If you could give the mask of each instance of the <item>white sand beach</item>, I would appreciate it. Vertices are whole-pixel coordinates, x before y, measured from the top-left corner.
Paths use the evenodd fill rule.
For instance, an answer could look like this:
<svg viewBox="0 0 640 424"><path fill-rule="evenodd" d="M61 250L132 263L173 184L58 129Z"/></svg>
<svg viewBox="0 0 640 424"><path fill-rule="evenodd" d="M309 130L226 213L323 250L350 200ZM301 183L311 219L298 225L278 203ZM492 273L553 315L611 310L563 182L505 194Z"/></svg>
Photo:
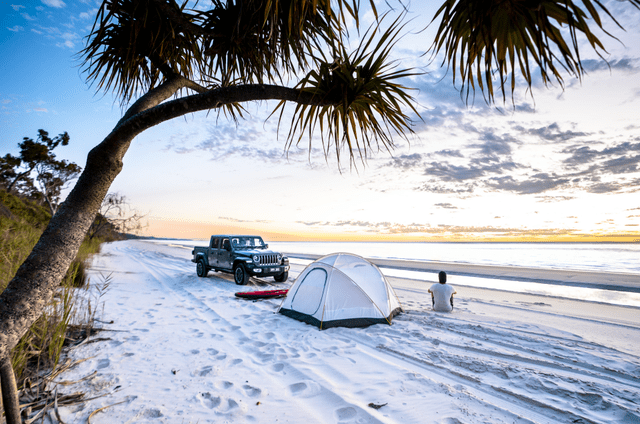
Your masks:
<svg viewBox="0 0 640 424"><path fill-rule="evenodd" d="M251 301L236 298L233 293L258 288L288 288L305 265L293 263L289 281L282 283L252 279L248 287L237 287L230 275L212 272L204 279L197 277L189 248L137 240L104 244L101 254L94 258L90 272L94 303L106 280L111 282L99 301L104 304L102 331L69 352L69 360L85 360L56 378L59 393L83 392L89 400L80 405L59 408L64 423L85 423L92 412L91 423L434 423L443 424L504 423L640 423L640 307L458 285L454 274L449 281L458 290L453 313L434 313L427 290L432 282L389 276L405 310L388 325L377 325L362 329L334 328L323 331L275 312L282 299ZM630 287L639 284L631 275Z"/></svg>

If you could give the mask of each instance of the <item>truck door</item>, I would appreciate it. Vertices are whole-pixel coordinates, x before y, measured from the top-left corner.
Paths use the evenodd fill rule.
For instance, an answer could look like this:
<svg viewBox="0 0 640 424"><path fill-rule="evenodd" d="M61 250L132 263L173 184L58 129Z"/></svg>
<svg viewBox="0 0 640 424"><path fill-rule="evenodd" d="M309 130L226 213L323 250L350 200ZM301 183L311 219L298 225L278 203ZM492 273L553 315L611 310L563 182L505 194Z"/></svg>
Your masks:
<svg viewBox="0 0 640 424"><path fill-rule="evenodd" d="M218 267L218 260L219 242L219 238L213 237L211 239L209 252L208 255L208 260L209 266L216 267Z"/></svg>
<svg viewBox="0 0 640 424"><path fill-rule="evenodd" d="M232 253L230 250L230 243L229 238L220 238L220 245L218 251L218 267L229 270L232 269Z"/></svg>

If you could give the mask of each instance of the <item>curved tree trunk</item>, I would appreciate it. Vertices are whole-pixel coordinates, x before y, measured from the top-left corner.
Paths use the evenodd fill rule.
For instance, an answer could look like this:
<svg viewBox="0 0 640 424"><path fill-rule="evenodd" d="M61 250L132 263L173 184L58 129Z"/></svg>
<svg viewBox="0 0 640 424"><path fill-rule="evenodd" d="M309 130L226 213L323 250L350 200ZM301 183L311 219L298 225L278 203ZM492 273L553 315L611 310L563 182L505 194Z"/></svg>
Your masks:
<svg viewBox="0 0 640 424"><path fill-rule="evenodd" d="M122 168L122 160L134 137L146 129L175 117L202 110L214 109L226 104L268 99L285 100L308 104L330 104L326 99L316 99L311 95L292 88L259 84L222 88L163 102L179 90L190 86L190 81L178 76L171 79L147 93L131 106L110 134L97 146L89 152L85 169L65 201L61 204L34 248L0 296L0 358L10 357L11 351L35 320L41 315L74 258L112 183Z"/></svg>

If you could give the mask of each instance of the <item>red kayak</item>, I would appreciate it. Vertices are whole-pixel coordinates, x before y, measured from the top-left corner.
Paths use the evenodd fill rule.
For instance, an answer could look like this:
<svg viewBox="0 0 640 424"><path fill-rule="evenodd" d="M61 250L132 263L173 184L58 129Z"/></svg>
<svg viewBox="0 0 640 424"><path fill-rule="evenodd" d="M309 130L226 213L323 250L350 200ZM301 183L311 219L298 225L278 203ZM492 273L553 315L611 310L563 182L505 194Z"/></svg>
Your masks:
<svg viewBox="0 0 640 424"><path fill-rule="evenodd" d="M253 291L249 292L239 292L235 293L236 298L237 297L249 299L256 299L277 298L286 296L288 289L281 289L279 290Z"/></svg>

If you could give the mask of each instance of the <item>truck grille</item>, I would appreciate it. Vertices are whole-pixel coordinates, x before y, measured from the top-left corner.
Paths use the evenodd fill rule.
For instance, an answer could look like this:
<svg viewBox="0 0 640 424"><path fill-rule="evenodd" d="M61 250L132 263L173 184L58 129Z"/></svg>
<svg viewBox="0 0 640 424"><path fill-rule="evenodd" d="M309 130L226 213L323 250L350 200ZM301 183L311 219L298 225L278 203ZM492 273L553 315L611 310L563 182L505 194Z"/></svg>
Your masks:
<svg viewBox="0 0 640 424"><path fill-rule="evenodd" d="M270 254L268 255L259 255L259 264L262 265L279 265L278 259L276 254Z"/></svg>

